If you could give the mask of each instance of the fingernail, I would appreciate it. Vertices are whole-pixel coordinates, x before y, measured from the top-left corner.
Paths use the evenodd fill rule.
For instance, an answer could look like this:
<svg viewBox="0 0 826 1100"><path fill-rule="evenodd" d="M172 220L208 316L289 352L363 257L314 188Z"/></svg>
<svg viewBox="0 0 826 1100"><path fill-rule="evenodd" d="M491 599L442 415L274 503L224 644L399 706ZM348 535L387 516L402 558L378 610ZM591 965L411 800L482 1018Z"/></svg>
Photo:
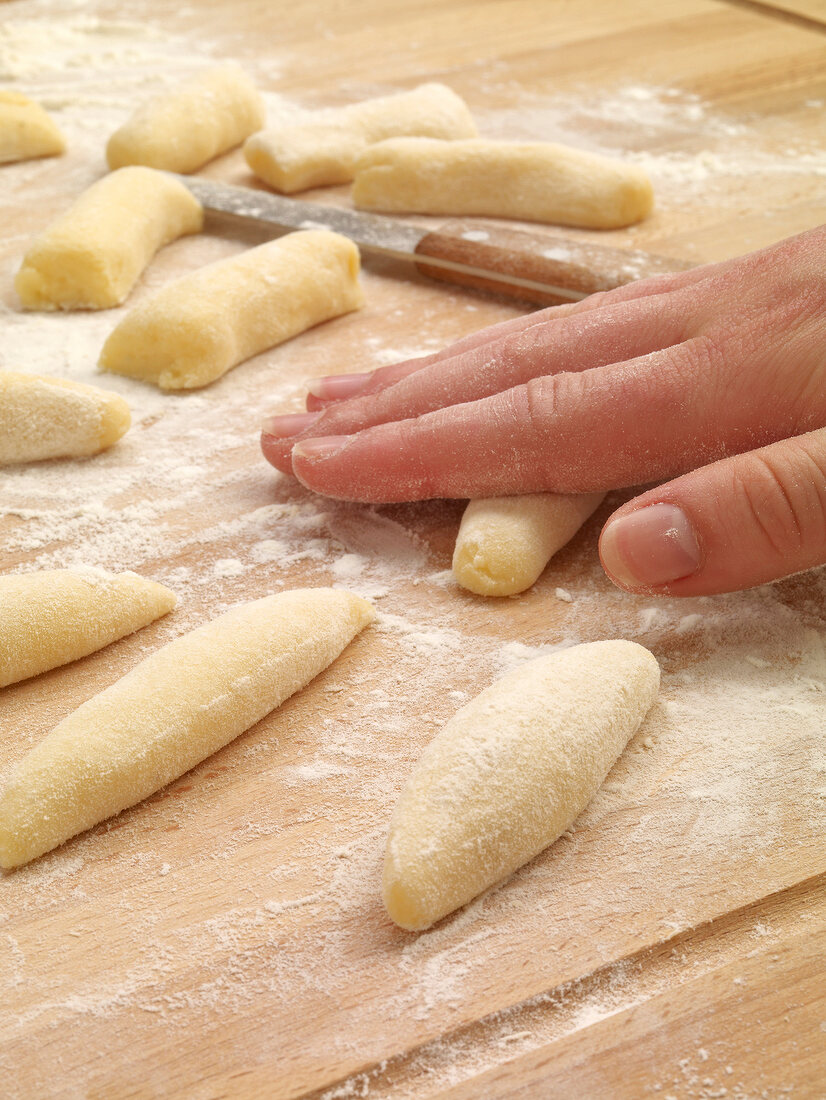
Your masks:
<svg viewBox="0 0 826 1100"><path fill-rule="evenodd" d="M329 436L305 440L295 445L292 450L292 456L312 460L321 460L331 457L341 450L350 437L346 436Z"/></svg>
<svg viewBox="0 0 826 1100"><path fill-rule="evenodd" d="M321 416L321 412L290 414L268 417L263 421L261 429L263 433L278 438L284 438L296 435L307 429Z"/></svg>
<svg viewBox="0 0 826 1100"><path fill-rule="evenodd" d="M371 375L367 373L351 373L318 378L311 380L308 384L308 392L321 400L337 400L350 397L361 391L366 385Z"/></svg>
<svg viewBox="0 0 826 1100"><path fill-rule="evenodd" d="M603 564L607 572L621 584L628 587L654 587L689 576L697 571L701 563L701 553L697 537L688 518L682 510L672 504L658 503L637 510L609 522L602 535L600 549Z"/></svg>

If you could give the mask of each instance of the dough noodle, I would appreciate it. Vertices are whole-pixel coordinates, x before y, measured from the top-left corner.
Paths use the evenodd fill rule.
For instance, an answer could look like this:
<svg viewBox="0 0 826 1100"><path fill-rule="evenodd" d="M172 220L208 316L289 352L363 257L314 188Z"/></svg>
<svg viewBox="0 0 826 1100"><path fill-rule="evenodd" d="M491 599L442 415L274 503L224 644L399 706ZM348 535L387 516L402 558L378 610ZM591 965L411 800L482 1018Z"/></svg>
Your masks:
<svg viewBox="0 0 826 1100"><path fill-rule="evenodd" d="M109 309L122 303L158 249L181 236L202 230L203 208L182 183L160 172L140 166L118 170L95 183L30 246L14 284L24 307L35 310Z"/></svg>
<svg viewBox="0 0 826 1100"><path fill-rule="evenodd" d="M453 558L453 573L459 584L470 591L483 596L508 596L524 591L536 581L553 555L570 540L603 499L603 493L575 495L543 493L511 497L500 497L474 500L469 503L462 517Z"/></svg>
<svg viewBox="0 0 826 1100"><path fill-rule="evenodd" d="M101 352L100 368L156 383L163 389L195 388L214 381L235 365L323 321L360 307L364 301L358 280L359 256L356 246L343 236L324 230L296 232L201 269L170 284L129 313L111 333Z"/></svg>
<svg viewBox="0 0 826 1100"><path fill-rule="evenodd" d="M20 761L0 799L0 867L9 868L27 862L91 826L144 799L234 739L321 672L375 616L369 603L348 592L324 588L289 591L236 607L207 624L177 638L138 664L131 672L75 710Z"/></svg>
<svg viewBox="0 0 826 1100"><path fill-rule="evenodd" d="M287 193L318 186L345 183L352 180L357 158L369 145L394 136L417 135L443 139L470 138L477 134L476 126L464 101L447 86L437 83L427 83L407 92L368 100L341 108L322 110L309 120L267 129L251 137L245 144L244 154L252 171L276 190Z"/></svg>
<svg viewBox="0 0 826 1100"><path fill-rule="evenodd" d="M194 171L210 160L238 145L263 125L265 114L263 102L252 81L240 67L234 64L227 64L209 70L190 81L166 92L140 107L109 139L106 150L107 161L111 169L135 164L184 173Z"/></svg>
<svg viewBox="0 0 826 1100"><path fill-rule="evenodd" d="M0 164L60 154L65 151L65 139L53 120L41 106L20 93L0 89Z"/></svg>
<svg viewBox="0 0 826 1100"><path fill-rule="evenodd" d="M117 575L92 568L74 570L57 570L0 576L0 687L34 676L87 655L137 630L172 610L177 602L175 594L164 586L128 571Z"/></svg>
<svg viewBox="0 0 826 1100"><path fill-rule="evenodd" d="M507 673L454 715L423 753L403 791L391 821L384 870L384 901L391 918L404 929L421 930L464 904L527 862L560 836L589 803L657 696L660 669L651 653L634 642L617 640L583 644L533 660Z"/></svg>
<svg viewBox="0 0 826 1100"><path fill-rule="evenodd" d="M424 138L394 138L369 147L358 159L352 194L356 207L389 212L408 212L439 215L477 215L520 219L589 228L619 228L639 221L649 213L653 204L653 191L646 174L636 166L574 148L548 143L513 143L483 139L447 142Z"/></svg>
<svg viewBox="0 0 826 1100"><path fill-rule="evenodd" d="M112 445L128 430L131 420L129 406L120 396L94 387L67 380L0 370L0 465L64 457L80 457L96 454Z"/></svg>

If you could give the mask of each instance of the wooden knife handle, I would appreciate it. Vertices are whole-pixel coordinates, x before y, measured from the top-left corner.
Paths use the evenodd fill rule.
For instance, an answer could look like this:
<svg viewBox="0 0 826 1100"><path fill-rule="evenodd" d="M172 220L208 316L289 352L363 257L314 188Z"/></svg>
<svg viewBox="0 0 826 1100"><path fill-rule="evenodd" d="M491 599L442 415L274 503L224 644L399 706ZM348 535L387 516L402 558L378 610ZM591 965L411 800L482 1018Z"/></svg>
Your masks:
<svg viewBox="0 0 826 1100"><path fill-rule="evenodd" d="M467 222L455 220L426 235L416 248L416 255L422 258L416 265L422 273L432 278L488 291L543 305L554 305L579 299L595 292L608 290L649 276L685 270L693 265L684 261L631 249L624 250L566 237L538 234L477 221ZM489 278L468 271L435 266L426 262L427 256L451 263L498 273L505 278ZM550 288L572 291L570 296L553 292Z"/></svg>

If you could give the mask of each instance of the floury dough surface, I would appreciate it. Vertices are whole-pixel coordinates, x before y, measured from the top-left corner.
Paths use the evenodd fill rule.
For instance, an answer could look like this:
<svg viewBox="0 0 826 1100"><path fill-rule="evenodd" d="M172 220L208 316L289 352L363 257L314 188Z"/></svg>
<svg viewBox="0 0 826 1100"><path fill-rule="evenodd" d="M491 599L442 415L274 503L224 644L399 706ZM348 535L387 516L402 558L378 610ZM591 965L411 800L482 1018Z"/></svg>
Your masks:
<svg viewBox="0 0 826 1100"><path fill-rule="evenodd" d="M49 114L37 103L18 92L0 88L0 164L58 155L65 151L65 139Z"/></svg>

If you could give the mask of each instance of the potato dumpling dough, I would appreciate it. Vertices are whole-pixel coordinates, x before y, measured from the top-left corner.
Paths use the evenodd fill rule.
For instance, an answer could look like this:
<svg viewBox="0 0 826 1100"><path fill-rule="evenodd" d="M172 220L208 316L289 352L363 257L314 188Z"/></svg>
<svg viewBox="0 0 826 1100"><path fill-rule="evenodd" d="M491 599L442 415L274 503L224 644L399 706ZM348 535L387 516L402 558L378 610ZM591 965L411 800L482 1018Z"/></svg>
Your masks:
<svg viewBox="0 0 826 1100"><path fill-rule="evenodd" d="M209 70L191 80L165 92L140 107L109 139L106 150L109 167L114 169L127 165L141 165L183 173L193 172L209 161L238 145L264 125L265 112L262 99L248 75L236 64L226 64Z"/></svg>
<svg viewBox="0 0 826 1100"><path fill-rule="evenodd" d="M447 86L437 83L427 83L407 92L367 100L340 108L324 109L304 121L267 128L249 138L244 147L244 154L252 171L277 191L289 193L308 188L349 182L353 177L357 158L369 145L394 136L417 135L445 139L476 137L476 126L464 101Z"/></svg>
<svg viewBox="0 0 826 1100"><path fill-rule="evenodd" d="M515 871L558 838L589 803L658 695L659 667L651 652L631 641L613 640L578 645L528 662L513 669L456 713L425 749L403 791L392 818L386 852L383 893L388 914L402 929L423 930Z"/></svg>
<svg viewBox="0 0 826 1100"><path fill-rule="evenodd" d="M288 591L239 606L160 648L118 681L70 714L19 762L0 798L0 867L9 868L25 863L82 831L151 795L244 732L322 671L375 616L370 603L346 591L322 588Z"/></svg>
<svg viewBox="0 0 826 1100"><path fill-rule="evenodd" d="M553 555L571 539L604 498L602 493L576 495L541 493L509 497L486 498L470 501L462 517L453 557L453 573L459 584L473 593L485 596L510 596L524 591L536 581Z"/></svg>
<svg viewBox="0 0 826 1100"><path fill-rule="evenodd" d="M73 381L4 370L0 370L0 465L4 465L64 457L82 457L96 454L106 449L123 436L130 426L131 418L129 406L119 395Z"/></svg>
<svg viewBox="0 0 826 1100"><path fill-rule="evenodd" d="M0 687L37 675L47 670L81 658L137 630L172 610L178 602L175 594L164 586L131 572L113 574L97 569L86 567L72 570L48 570L0 577Z"/></svg>
<svg viewBox="0 0 826 1100"><path fill-rule="evenodd" d="M47 112L38 104L19 92L0 89L0 164L56 155L65 152L66 144L63 135Z"/></svg>
<svg viewBox="0 0 826 1100"><path fill-rule="evenodd" d="M352 193L355 206L372 210L443 215L476 215L519 219L588 228L618 228L638 222L651 211L654 192L645 173L635 165L566 146L542 142L518 143L480 139L448 142L426 138L404 137L390 139L369 147L358 159Z"/></svg>
<svg viewBox="0 0 826 1100"><path fill-rule="evenodd" d="M152 382L167 390L196 388L210 383L239 363L326 320L359 308L364 300L358 279L359 257L356 245L341 235L324 230L296 232L205 267L171 283L130 312L111 333L102 350L99 363L102 369Z"/></svg>
<svg viewBox="0 0 826 1100"><path fill-rule="evenodd" d="M158 249L181 236L199 232L203 224L203 208L183 184L161 172L142 167L130 167L114 172L95 183L29 247L14 283L23 305L30 310L108 309L122 303Z"/></svg>

